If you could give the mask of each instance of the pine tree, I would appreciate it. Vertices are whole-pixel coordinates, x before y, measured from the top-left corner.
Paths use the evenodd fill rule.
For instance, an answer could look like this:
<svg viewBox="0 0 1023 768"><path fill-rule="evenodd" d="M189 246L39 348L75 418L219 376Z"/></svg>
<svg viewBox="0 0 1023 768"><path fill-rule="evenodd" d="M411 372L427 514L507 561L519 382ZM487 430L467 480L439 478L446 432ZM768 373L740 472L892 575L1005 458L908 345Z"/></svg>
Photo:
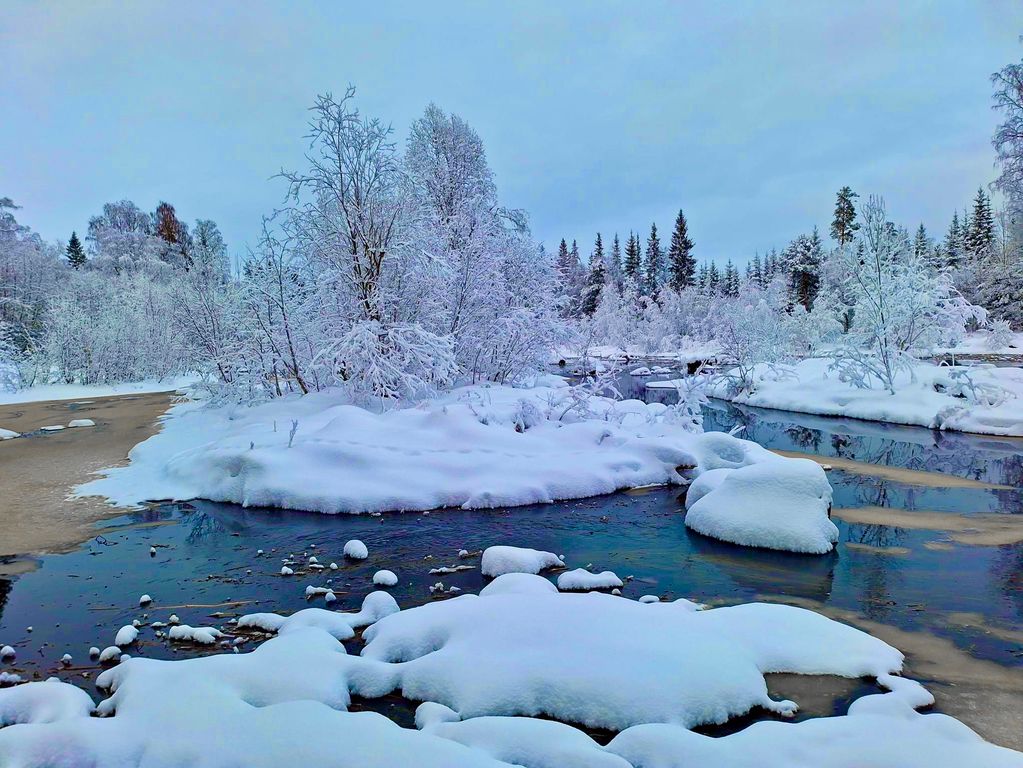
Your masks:
<svg viewBox="0 0 1023 768"><path fill-rule="evenodd" d="M587 316L592 315L600 301L600 297L606 281L606 270L604 250L601 235L597 232L595 247L590 259L590 267L586 286L583 292L581 308L582 313Z"/></svg>
<svg viewBox="0 0 1023 768"><path fill-rule="evenodd" d="M856 211L853 201L858 195L852 191L850 187L844 186L838 191L833 223L830 231L831 237L841 246L851 242L860 226L856 221Z"/></svg>
<svg viewBox="0 0 1023 768"><path fill-rule="evenodd" d="M69 263L73 268L78 269L86 264L86 255L82 245L74 230L66 249L67 259Z"/></svg>
<svg viewBox="0 0 1023 768"><path fill-rule="evenodd" d="M693 286L695 282L696 263L692 253L694 244L688 235L686 218L680 209L677 217L672 235L668 253L669 283L673 289L678 290Z"/></svg>
<svg viewBox="0 0 1023 768"><path fill-rule="evenodd" d="M700 293L708 293L709 274L709 270L705 261L699 268L697 280L697 288Z"/></svg>
<svg viewBox="0 0 1023 768"><path fill-rule="evenodd" d="M646 288L649 295L654 296L663 282L664 266L664 259L655 222L652 227L647 242L645 257L645 268Z"/></svg>
<svg viewBox="0 0 1023 768"><path fill-rule="evenodd" d="M707 281L707 292L715 295L718 291L720 283L720 275L715 262L711 262L708 270Z"/></svg>
<svg viewBox="0 0 1023 768"><path fill-rule="evenodd" d="M932 246L923 223L921 223L918 228L915 235L913 245L913 251L916 257L922 259L929 260Z"/></svg>
<svg viewBox="0 0 1023 768"><path fill-rule="evenodd" d="M618 235L615 233L612 244L607 266L608 277L614 284L620 288L622 283L622 272L621 249Z"/></svg>
<svg viewBox="0 0 1023 768"><path fill-rule="evenodd" d="M725 268L723 284L723 292L725 296L734 297L738 296L739 290L739 275L737 270L731 259L729 259Z"/></svg>
<svg viewBox="0 0 1023 768"><path fill-rule="evenodd" d="M761 260L759 253L756 253L752 265L752 278L756 283L758 285L762 287L765 285L764 273Z"/></svg>
<svg viewBox="0 0 1023 768"><path fill-rule="evenodd" d="M966 227L960 223L958 212L954 212L952 220L947 234L945 240L944 248L946 259L945 267L955 269L959 267L965 254L965 243Z"/></svg>
<svg viewBox="0 0 1023 768"><path fill-rule="evenodd" d="M801 304L807 311L811 309L820 287L820 272L823 253L823 246L816 226L811 236L801 235L795 239L785 251L784 258L790 272L790 298L793 303Z"/></svg>
<svg viewBox="0 0 1023 768"><path fill-rule="evenodd" d="M995 234L994 221L989 198L980 187L974 200L972 215L970 217L965 239L965 246L967 251L974 256L983 256L989 254L995 241Z"/></svg>
<svg viewBox="0 0 1023 768"><path fill-rule="evenodd" d="M640 244L638 236L630 232L625 251L624 271L626 276L638 284L640 282L641 258Z"/></svg>

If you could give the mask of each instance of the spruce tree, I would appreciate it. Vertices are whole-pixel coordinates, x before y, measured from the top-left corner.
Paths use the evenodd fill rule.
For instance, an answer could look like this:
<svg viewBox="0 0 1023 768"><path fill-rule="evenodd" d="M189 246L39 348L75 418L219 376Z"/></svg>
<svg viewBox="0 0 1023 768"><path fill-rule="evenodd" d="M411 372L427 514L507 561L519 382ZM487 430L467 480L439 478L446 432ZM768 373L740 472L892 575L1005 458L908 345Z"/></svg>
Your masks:
<svg viewBox="0 0 1023 768"><path fill-rule="evenodd" d="M708 270L707 281L707 292L711 294L717 294L720 284L720 274L715 262L711 262Z"/></svg>
<svg viewBox="0 0 1023 768"><path fill-rule="evenodd" d="M611 250L609 256L607 269L608 277L616 285L620 287L622 282L622 272L621 249L618 235L615 233L612 244Z"/></svg>
<svg viewBox="0 0 1023 768"><path fill-rule="evenodd" d="M668 256L669 283L673 289L680 291L695 284L696 261L692 254L694 244L688 235L686 219L681 209L677 216L669 247Z"/></svg>
<svg viewBox="0 0 1023 768"><path fill-rule="evenodd" d="M724 296L734 297L738 296L739 290L739 274L733 262L730 258L727 262L724 274L723 289Z"/></svg>
<svg viewBox="0 0 1023 768"><path fill-rule="evenodd" d="M959 220L958 212L954 212L950 226L945 239L945 245L946 267L953 269L958 267L961 261L963 255L962 246L963 241L962 230Z"/></svg>
<svg viewBox="0 0 1023 768"><path fill-rule="evenodd" d="M586 286L583 292L581 308L582 313L587 316L592 315L596 309L606 281L606 274L605 257L601 235L597 232L595 247L590 259L590 266Z"/></svg>
<svg viewBox="0 0 1023 768"><path fill-rule="evenodd" d="M641 268L641 255L639 239L637 235L631 232L626 246L625 255L624 270L626 277L632 280L638 285L641 278L640 272Z"/></svg>
<svg viewBox="0 0 1023 768"><path fill-rule="evenodd" d="M811 309L820 287L820 272L823 253L823 246L816 226L811 236L801 235L794 240L786 250L784 256L789 272L790 298L793 304L801 304L807 311Z"/></svg>
<svg viewBox="0 0 1023 768"><path fill-rule="evenodd" d="M859 228L859 224L855 221L856 213L853 201L858 195L852 191L850 187L844 186L838 191L833 221L830 232L832 238L841 246L845 245L853 240L855 233Z"/></svg>
<svg viewBox="0 0 1023 768"><path fill-rule="evenodd" d="M579 303L581 287L581 266L578 260L577 249L569 250L566 241L562 239L559 246L556 268L561 280L561 293L564 298L564 303L562 309L563 316L570 317L576 315L579 308Z"/></svg>
<svg viewBox="0 0 1023 768"><path fill-rule="evenodd" d="M931 243L923 223L921 223L916 232L913 243L913 252L916 257L922 259L929 260L931 251Z"/></svg>
<svg viewBox="0 0 1023 768"><path fill-rule="evenodd" d="M697 288L700 293L708 293L709 271L705 261L699 268L697 280Z"/></svg>
<svg viewBox="0 0 1023 768"><path fill-rule="evenodd" d="M765 283L764 274L761 259L758 252L756 253L752 264L752 279L761 287L763 287Z"/></svg>
<svg viewBox="0 0 1023 768"><path fill-rule="evenodd" d="M989 199L981 186L978 191L973 204L973 208L965 238L965 245L968 252L975 256L983 256L989 253L995 241L994 221Z"/></svg>
<svg viewBox="0 0 1023 768"><path fill-rule="evenodd" d="M86 264L86 255L81 243L74 230L66 249L67 259L69 263L73 268L78 269Z"/></svg>
<svg viewBox="0 0 1023 768"><path fill-rule="evenodd" d="M645 268L646 288L648 295L655 296L663 281L664 267L664 259L655 223L653 223L647 242L645 257Z"/></svg>

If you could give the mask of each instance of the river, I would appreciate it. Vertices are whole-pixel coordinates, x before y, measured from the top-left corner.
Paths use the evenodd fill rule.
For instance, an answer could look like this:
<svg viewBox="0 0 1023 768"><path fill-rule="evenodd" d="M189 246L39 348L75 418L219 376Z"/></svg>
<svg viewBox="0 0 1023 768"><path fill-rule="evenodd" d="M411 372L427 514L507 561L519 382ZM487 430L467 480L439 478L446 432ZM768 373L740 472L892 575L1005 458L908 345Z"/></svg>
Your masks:
<svg viewBox="0 0 1023 768"><path fill-rule="evenodd" d="M742 435L778 451L812 455L833 466L828 475L835 490L835 521L842 535L835 553L825 556L790 555L729 545L692 533L685 527L681 488L660 488L626 492L578 501L490 511L441 510L428 514L335 516L256 509L214 503L164 504L102 520L89 540L67 553L0 557L0 609L0 642L17 646L18 659L4 668L28 678L62 677L91 691L97 667L88 660L87 648L109 646L117 628L138 618L165 620L172 611L191 625L223 624L228 617L259 610L292 611L318 602L305 599L305 586L331 585L345 610L358 608L377 568L393 569L400 578L392 593L403 607L430 600L429 586L437 581L474 592L484 584L477 568L450 575L429 574L430 568L478 563L478 559L459 560L457 552L501 543L539 548L563 554L572 567L588 565L630 577L625 596L685 597L716 605L756 600L785 601L817 610L870 631L907 652L907 674L925 683L937 698L936 709L957 716L994 743L1023 749L1017 713L1023 710L1023 526L1023 441L948 433L731 406L714 401L705 408L706 429L742 429ZM339 570L280 577L281 560L290 555L339 563ZM147 632L133 654L170 659L202 652L166 644ZM836 692L804 715L840 712L865 688L860 683ZM344 563L340 549L352 537L365 541L371 554L365 563ZM156 599L148 610L136 607L143 592ZM58 664L64 652L75 658L69 669ZM405 712L400 701L383 704Z"/></svg>

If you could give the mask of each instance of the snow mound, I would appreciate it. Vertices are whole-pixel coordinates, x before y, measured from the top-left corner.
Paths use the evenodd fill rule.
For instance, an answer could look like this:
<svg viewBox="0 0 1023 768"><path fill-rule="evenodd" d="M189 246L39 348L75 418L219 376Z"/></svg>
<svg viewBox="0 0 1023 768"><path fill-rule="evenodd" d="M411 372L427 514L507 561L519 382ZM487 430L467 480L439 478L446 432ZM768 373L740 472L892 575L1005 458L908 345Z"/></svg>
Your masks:
<svg viewBox="0 0 1023 768"><path fill-rule="evenodd" d="M723 722L758 705L777 712L792 712L797 705L770 699L763 674L774 672L876 677L901 669L902 653L863 632L802 609L782 605L754 604L697 611L671 603L644 604L599 593L552 593L543 577L514 574L499 577L479 596L468 595L415 607L387 617L365 630L364 658L396 663L396 680L405 697L447 705L464 718L492 715L527 716L544 715L565 721L618 730L642 723L675 723L686 727ZM514 576L518 590L490 589ZM535 590L521 590L530 579L537 584Z"/></svg>
<svg viewBox="0 0 1023 768"><path fill-rule="evenodd" d="M364 543L359 540L350 540L344 545L343 552L344 556L352 559L361 560L368 558L368 549Z"/></svg>
<svg viewBox="0 0 1023 768"><path fill-rule="evenodd" d="M20 436L20 433L13 431L8 429L0 428L0 441L5 440L16 438Z"/></svg>
<svg viewBox="0 0 1023 768"><path fill-rule="evenodd" d="M622 580L612 571L605 571L598 573L593 573L583 568L579 568L559 575L557 584L558 590L571 591L584 591L589 590L619 588L623 586Z"/></svg>
<svg viewBox="0 0 1023 768"><path fill-rule="evenodd" d="M18 724L31 724L52 723L77 718L89 717L95 707L91 699L82 689L54 681L45 681L21 685L0 692L0 727Z"/></svg>
<svg viewBox="0 0 1023 768"><path fill-rule="evenodd" d="M372 580L375 585L388 587L394 586L398 583L398 579L395 573L389 570L384 569L376 572L374 575Z"/></svg>
<svg viewBox="0 0 1023 768"><path fill-rule="evenodd" d="M131 644L135 642L139 633L137 628L133 625L125 625L117 632L114 641L115 646L123 647Z"/></svg>
<svg viewBox="0 0 1023 768"><path fill-rule="evenodd" d="M217 628L207 627L193 627L183 624L173 626L169 629L168 634L169 639L173 641L190 642L205 645L212 645L224 635Z"/></svg>
<svg viewBox="0 0 1023 768"><path fill-rule="evenodd" d="M94 420L86 418L81 419L75 419L70 421L67 426L71 428L93 427L97 425Z"/></svg>
<svg viewBox="0 0 1023 768"><path fill-rule="evenodd" d="M829 553L838 539L838 530L828 517L832 499L832 490L823 469L815 462L804 459L789 459L781 462L767 461L737 468L712 469L699 476L689 488L686 498L686 526L702 534L740 545L815 554Z"/></svg>
<svg viewBox="0 0 1023 768"><path fill-rule="evenodd" d="M581 498L638 486L688 483L722 448L722 438L733 442L725 450L749 464L769 453L735 438L694 433L677 424L664 404L593 397L575 400L561 381L561 386L477 386L462 388L424 404L377 413L347 404L336 391L282 399L249 408L176 405L163 423L163 431L132 449L130 465L105 471L106 476L77 488L79 495L105 495L114 503L130 506L152 498L185 500L199 498L242 504L335 513L429 510L442 507L491 508ZM288 430L274 430L274 424L301 423L290 448Z"/></svg>
<svg viewBox="0 0 1023 768"><path fill-rule="evenodd" d="M341 613L319 608L310 608L301 610L289 616L284 616L274 613L254 613L240 617L235 626L240 629L259 629L266 632L275 632L280 635L299 630L314 628L320 629L336 639L343 640L354 636L354 629L369 625L400 610L392 595L382 591L375 591L365 597L360 611L356 613Z"/></svg>
<svg viewBox="0 0 1023 768"><path fill-rule="evenodd" d="M481 571L483 576L496 577L510 573L517 573L536 574L545 569L565 566L563 560L553 553L533 549L502 545L488 547L483 553L481 560Z"/></svg>

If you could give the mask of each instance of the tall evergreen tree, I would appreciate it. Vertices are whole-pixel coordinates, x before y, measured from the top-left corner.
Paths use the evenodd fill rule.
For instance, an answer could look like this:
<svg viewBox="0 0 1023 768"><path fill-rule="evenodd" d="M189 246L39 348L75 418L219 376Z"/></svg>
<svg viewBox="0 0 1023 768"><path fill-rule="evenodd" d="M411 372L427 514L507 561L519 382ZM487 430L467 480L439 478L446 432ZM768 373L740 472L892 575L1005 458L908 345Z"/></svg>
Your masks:
<svg viewBox="0 0 1023 768"><path fill-rule="evenodd" d="M608 279L617 286L621 288L622 280L622 270L621 249L618 235L615 233L612 243L607 265Z"/></svg>
<svg viewBox="0 0 1023 768"><path fill-rule="evenodd" d="M927 234L924 224L921 223L916 232L913 243L913 250L916 257L929 260L931 254L932 246L930 239Z"/></svg>
<svg viewBox="0 0 1023 768"><path fill-rule="evenodd" d="M968 252L975 256L981 256L989 254L995 241L995 231L993 215L989 198L981 187L978 191L973 203L973 208L965 238L965 245Z"/></svg>
<svg viewBox="0 0 1023 768"><path fill-rule="evenodd" d="M841 246L852 241L860 225L856 222L856 212L853 199L859 196L848 186L844 186L838 192L833 221L830 232L832 238Z"/></svg>
<svg viewBox="0 0 1023 768"><path fill-rule="evenodd" d="M707 292L713 294L718 293L720 285L720 274L715 262L711 262L708 270L707 281Z"/></svg>
<svg viewBox="0 0 1023 768"><path fill-rule="evenodd" d="M606 281L607 272L605 262L605 257L601 234L597 233L594 251L591 255L587 280L583 293L581 308L582 313L587 316L592 315L599 303L600 297Z"/></svg>
<svg viewBox="0 0 1023 768"><path fill-rule="evenodd" d="M647 240L645 256L645 267L646 289L649 295L654 296L663 282L664 272L664 258L655 222L651 227L650 235Z"/></svg>
<svg viewBox="0 0 1023 768"><path fill-rule="evenodd" d="M763 267L759 253L756 253L752 264L751 277L759 286L763 287L765 283Z"/></svg>
<svg viewBox="0 0 1023 768"><path fill-rule="evenodd" d="M960 223L958 212L954 212L950 226L945 238L944 249L946 261L945 266L952 269L956 268L960 265L964 252L964 235L963 228Z"/></svg>
<svg viewBox="0 0 1023 768"><path fill-rule="evenodd" d="M626 245L624 267L625 276L632 280L638 285L641 280L641 252L639 238L635 233L630 232L629 238Z"/></svg>
<svg viewBox="0 0 1023 768"><path fill-rule="evenodd" d="M738 296L739 290L739 272L730 258L727 262L724 274L723 287L723 292L725 296L734 297Z"/></svg>
<svg viewBox="0 0 1023 768"><path fill-rule="evenodd" d="M669 247L668 254L669 283L673 289L678 290L693 286L695 282L696 264L692 251L694 244L688 235L687 222L681 209L677 216Z"/></svg>
<svg viewBox="0 0 1023 768"><path fill-rule="evenodd" d="M811 309L820 287L820 273L823 254L823 246L816 226L811 236L801 235L794 240L786 250L784 257L790 273L790 298L793 303L801 304L807 311Z"/></svg>
<svg viewBox="0 0 1023 768"><path fill-rule="evenodd" d="M568 317L575 316L578 312L582 286L582 267L578 260L577 249L574 242L572 252L563 238L559 245L556 267L561 281L561 293L564 298L562 309L562 315Z"/></svg>
<svg viewBox="0 0 1023 768"><path fill-rule="evenodd" d="M709 270L705 261L700 267L698 271L697 282L697 288L700 293L707 293L709 286Z"/></svg>
<svg viewBox="0 0 1023 768"><path fill-rule="evenodd" d="M86 255L83 247L74 230L66 248L67 259L69 263L73 268L78 269L86 264Z"/></svg>

